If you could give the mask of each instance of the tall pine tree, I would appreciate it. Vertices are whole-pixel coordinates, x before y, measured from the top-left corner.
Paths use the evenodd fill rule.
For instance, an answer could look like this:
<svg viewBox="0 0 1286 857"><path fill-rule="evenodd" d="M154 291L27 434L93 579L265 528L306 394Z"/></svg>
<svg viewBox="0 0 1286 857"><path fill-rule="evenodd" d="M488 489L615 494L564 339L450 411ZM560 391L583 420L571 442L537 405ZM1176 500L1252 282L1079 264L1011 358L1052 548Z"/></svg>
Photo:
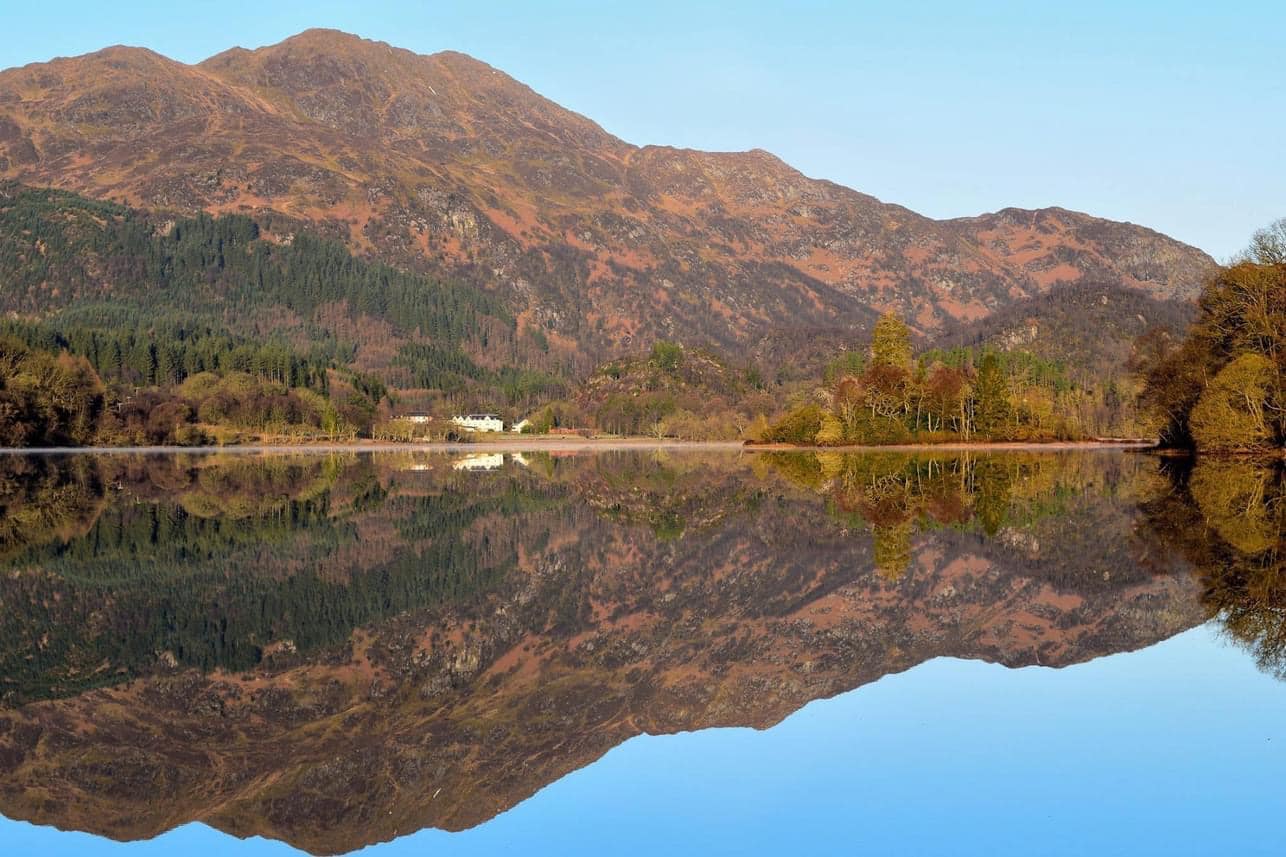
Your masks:
<svg viewBox="0 0 1286 857"><path fill-rule="evenodd" d="M997 433L1009 418L1011 409L1008 394L1008 387L1003 369L996 353L988 352L983 357L980 363L974 390L974 421L976 433L986 436Z"/></svg>

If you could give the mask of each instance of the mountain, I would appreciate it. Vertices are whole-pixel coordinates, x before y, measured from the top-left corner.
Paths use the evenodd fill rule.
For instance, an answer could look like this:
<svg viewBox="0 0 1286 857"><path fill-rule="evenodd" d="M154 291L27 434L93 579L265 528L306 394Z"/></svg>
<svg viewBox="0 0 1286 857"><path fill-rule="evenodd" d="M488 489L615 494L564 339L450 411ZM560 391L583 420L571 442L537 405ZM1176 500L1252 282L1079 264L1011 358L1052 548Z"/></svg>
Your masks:
<svg viewBox="0 0 1286 857"><path fill-rule="evenodd" d="M1136 289L1105 283L1079 283L1011 303L981 320L952 324L933 336L933 344L943 347L985 346L1007 351L1022 350L1075 368L1080 379L1101 379L1127 374L1137 339L1152 330L1166 331L1171 335L1180 335L1195 318L1196 306L1194 302L1158 299Z"/></svg>
<svg viewBox="0 0 1286 857"><path fill-rule="evenodd" d="M868 328L877 310L897 309L923 334L984 318L1016 302L1085 281L1132 289L1159 299L1190 299L1213 264L1207 254L1144 228L1056 208L938 221L833 183L809 178L765 151L721 153L628 144L486 64L452 51L423 56L334 31L312 30L253 52L236 47L191 67L143 49L121 47L0 72L0 177L53 186L158 211L272 214L301 220L365 253L398 266L467 278L502 298L523 330L536 330L556 354L585 370L605 357L637 351L661 337L736 354L801 361Z"/></svg>

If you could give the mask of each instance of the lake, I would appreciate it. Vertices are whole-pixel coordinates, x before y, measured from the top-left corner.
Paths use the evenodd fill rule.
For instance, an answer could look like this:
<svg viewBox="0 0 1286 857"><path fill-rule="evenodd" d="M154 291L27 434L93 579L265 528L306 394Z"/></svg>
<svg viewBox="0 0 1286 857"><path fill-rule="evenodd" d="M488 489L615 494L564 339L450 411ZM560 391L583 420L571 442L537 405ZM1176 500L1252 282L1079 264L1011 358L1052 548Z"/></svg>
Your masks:
<svg viewBox="0 0 1286 857"><path fill-rule="evenodd" d="M1179 460L1123 451L876 453L665 451L43 455L0 458L0 835L11 854L379 854L1126 854L1279 854L1286 751L1286 480L1279 465Z"/></svg>

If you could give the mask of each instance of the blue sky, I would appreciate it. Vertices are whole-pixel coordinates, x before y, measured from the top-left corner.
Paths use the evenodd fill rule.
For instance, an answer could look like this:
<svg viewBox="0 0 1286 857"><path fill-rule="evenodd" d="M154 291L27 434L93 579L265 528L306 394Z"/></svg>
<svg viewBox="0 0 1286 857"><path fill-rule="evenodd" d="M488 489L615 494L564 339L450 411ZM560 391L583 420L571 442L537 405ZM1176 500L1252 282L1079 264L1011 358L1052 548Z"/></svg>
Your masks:
<svg viewBox="0 0 1286 857"><path fill-rule="evenodd" d="M266 45L313 25L335 27L421 52L456 48L491 63L632 143L661 143L719 150L767 148L808 174L837 181L935 217L961 216L1004 207L1058 205L1151 226L1224 258L1242 247L1252 230L1286 214L1286 55L1279 43L1286 26L1286 2L1036 2L796 3L606 2L275 2L233 0L201 5L135 0L36 3L2 0L5 36L0 45L0 68L86 52L113 43L139 44L190 63L229 47Z"/></svg>

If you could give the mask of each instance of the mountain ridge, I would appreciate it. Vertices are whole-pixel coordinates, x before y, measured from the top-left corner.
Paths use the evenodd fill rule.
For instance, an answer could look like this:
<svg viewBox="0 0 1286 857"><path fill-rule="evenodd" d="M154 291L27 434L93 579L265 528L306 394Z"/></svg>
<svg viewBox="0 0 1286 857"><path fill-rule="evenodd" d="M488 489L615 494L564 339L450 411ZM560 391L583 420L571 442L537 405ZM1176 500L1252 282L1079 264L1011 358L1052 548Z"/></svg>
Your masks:
<svg viewBox="0 0 1286 857"><path fill-rule="evenodd" d="M584 367L664 337L752 356L797 355L863 334L879 311L897 310L922 334L986 317L1014 301L1087 279L1122 285L1163 300L1190 300L1214 262L1208 255L1154 231L1063 209L1004 209L971 217L936 220L831 181L812 178L763 149L724 153L629 143L482 61L451 50L425 55L331 30L309 30L264 49L231 48L190 66L143 48L120 47L0 72L0 177L58 187L161 211L274 212L316 222L345 237L359 251L416 271L448 269L502 295L524 327L537 328Z"/></svg>

